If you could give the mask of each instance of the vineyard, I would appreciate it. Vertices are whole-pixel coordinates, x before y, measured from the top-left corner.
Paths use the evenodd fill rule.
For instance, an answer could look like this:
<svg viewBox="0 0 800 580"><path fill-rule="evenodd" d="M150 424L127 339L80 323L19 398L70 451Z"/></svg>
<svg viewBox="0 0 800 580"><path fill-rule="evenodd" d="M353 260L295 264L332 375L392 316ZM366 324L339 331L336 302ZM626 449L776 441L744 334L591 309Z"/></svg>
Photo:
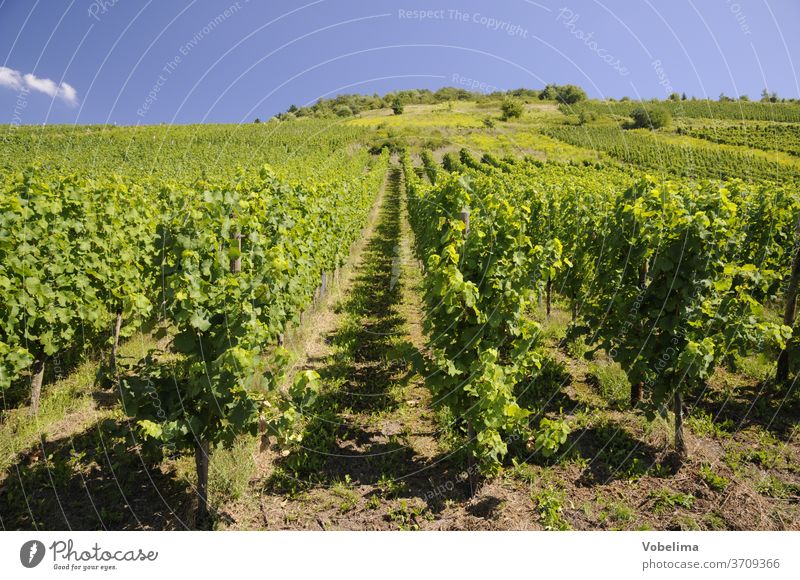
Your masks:
<svg viewBox="0 0 800 580"><path fill-rule="evenodd" d="M585 102L573 107L528 100L511 119L489 99L408 105L402 112L374 108L347 119L285 118L241 126L125 127L5 127L0 152L0 524L7 529L800 529L800 404L796 306L800 275L799 105L786 103L665 101L676 127L633 130L626 122L637 102Z"/></svg>

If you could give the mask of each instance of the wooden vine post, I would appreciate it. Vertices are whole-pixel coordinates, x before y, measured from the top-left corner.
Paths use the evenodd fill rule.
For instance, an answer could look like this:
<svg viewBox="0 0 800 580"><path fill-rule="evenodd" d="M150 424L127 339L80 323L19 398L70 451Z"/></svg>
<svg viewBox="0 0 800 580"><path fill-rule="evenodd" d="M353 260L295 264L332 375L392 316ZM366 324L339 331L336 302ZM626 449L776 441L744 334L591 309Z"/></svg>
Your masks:
<svg viewBox="0 0 800 580"><path fill-rule="evenodd" d="M196 527L201 528L207 520L209 512L208 509L208 483L209 461L210 446L207 440L197 441L195 448L195 459L198 482L197 486L198 502Z"/></svg>
<svg viewBox="0 0 800 580"><path fill-rule="evenodd" d="M783 321L784 325L794 328L794 324L796 315L798 288L800 287L800 217L797 223L795 234L795 243L791 274L786 292L785 305ZM776 377L776 384L784 383L788 381L790 364L790 340L781 351L777 360Z"/></svg>
<svg viewBox="0 0 800 580"><path fill-rule="evenodd" d="M44 354L34 360L31 370L31 398L30 415L34 416L38 414L45 368L45 363Z"/></svg>
<svg viewBox="0 0 800 580"><path fill-rule="evenodd" d="M467 433L469 441L468 445L467 464L467 472L470 490L470 496L474 495L477 490L477 463L474 453L471 448L472 444L476 437L476 434L471 420L467 420ZM470 208L464 207L459 214L459 219L464 225L463 235L465 240L468 236L470 225Z"/></svg>
<svg viewBox="0 0 800 580"><path fill-rule="evenodd" d="M642 401L644 392L644 383L640 381L636 383L631 383L630 400L631 407L634 408ZM641 293L643 293L647 284L647 278L649 271L649 265L646 260L641 266L639 272L639 288Z"/></svg>
<svg viewBox="0 0 800 580"><path fill-rule="evenodd" d="M110 364L111 370L116 377L117 367L117 359L120 335L122 323L122 307L121 305L117 308L113 332L112 342L111 359Z"/></svg>
<svg viewBox="0 0 800 580"><path fill-rule="evenodd" d="M676 388L673 395L673 409L675 417L674 431L675 437L675 449L679 456L685 457L687 452L683 426L683 399L680 389Z"/></svg>

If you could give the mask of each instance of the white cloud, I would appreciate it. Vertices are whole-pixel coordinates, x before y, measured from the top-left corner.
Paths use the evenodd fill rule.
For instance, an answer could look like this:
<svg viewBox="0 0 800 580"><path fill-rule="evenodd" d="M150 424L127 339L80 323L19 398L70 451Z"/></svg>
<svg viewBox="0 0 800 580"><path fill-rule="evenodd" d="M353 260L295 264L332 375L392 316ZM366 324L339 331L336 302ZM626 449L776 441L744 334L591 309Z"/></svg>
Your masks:
<svg viewBox="0 0 800 580"><path fill-rule="evenodd" d="M36 77L35 75L30 73L23 75L18 71L4 66L0 66L0 86L18 90L26 89L41 92L53 98L60 98L66 103L71 106L75 106L78 102L76 90L70 85L64 82L57 84L50 79Z"/></svg>
<svg viewBox="0 0 800 580"><path fill-rule="evenodd" d="M22 78L19 72L15 70L2 66L0 66L0 86L6 87L16 90L22 89Z"/></svg>

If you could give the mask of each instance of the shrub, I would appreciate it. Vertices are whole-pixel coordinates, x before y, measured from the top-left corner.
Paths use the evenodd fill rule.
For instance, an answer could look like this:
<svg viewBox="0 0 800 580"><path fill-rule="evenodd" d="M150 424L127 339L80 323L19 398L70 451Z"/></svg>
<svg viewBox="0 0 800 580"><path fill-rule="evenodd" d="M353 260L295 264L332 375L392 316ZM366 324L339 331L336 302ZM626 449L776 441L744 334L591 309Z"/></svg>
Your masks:
<svg viewBox="0 0 800 580"><path fill-rule="evenodd" d="M348 117L353 115L352 109L346 105L341 105L334 108L334 113L339 117Z"/></svg>
<svg viewBox="0 0 800 580"><path fill-rule="evenodd" d="M399 115L403 114L404 110L404 106L402 102L399 98L395 98L392 102L391 106L392 110L395 115Z"/></svg>
<svg viewBox="0 0 800 580"><path fill-rule="evenodd" d="M582 88L574 85L565 85L558 88L557 93L557 100L564 104L571 105L586 99L586 93Z"/></svg>
<svg viewBox="0 0 800 580"><path fill-rule="evenodd" d="M634 127L639 128L644 128L657 129L668 126L671 121L671 115L667 110L660 108L653 108L637 107L631 114Z"/></svg>
<svg viewBox="0 0 800 580"><path fill-rule="evenodd" d="M555 100L562 104L571 105L588 98L585 92L581 87L574 85L552 85L547 85L543 91L539 94L539 98L543 100Z"/></svg>
<svg viewBox="0 0 800 580"><path fill-rule="evenodd" d="M502 118L506 121L512 118L518 118L522 116L524 109L522 103L515 99L507 98L509 99L504 100L501 106Z"/></svg>
<svg viewBox="0 0 800 580"><path fill-rule="evenodd" d="M592 111L581 110L578 116L578 125L584 125L588 122L596 121L597 115Z"/></svg>

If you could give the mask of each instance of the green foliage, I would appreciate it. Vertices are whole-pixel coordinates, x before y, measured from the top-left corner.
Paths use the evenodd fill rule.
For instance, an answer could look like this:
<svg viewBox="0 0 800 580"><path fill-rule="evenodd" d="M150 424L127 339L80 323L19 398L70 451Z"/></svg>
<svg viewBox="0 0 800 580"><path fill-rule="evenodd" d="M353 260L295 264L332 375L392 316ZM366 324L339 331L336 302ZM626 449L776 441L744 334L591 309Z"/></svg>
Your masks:
<svg viewBox="0 0 800 580"><path fill-rule="evenodd" d="M717 420L709 413L699 409L693 412L691 416L687 418L687 425L691 428L693 432L700 436L712 436L718 439L728 438L735 429L735 424L730 418L723 421Z"/></svg>
<svg viewBox="0 0 800 580"><path fill-rule="evenodd" d="M611 220L605 251L597 267L604 273L588 303L585 314L587 325L600 346L625 370L631 383L644 383L653 403L662 407L676 389L686 389L708 379L716 364L729 352L743 352L761 341L786 341L791 329L762 321L762 307L756 299L768 289L777 274L767 267L757 267L738 253L747 235L741 225L738 201L727 188L709 183L689 184L643 180L625 192L617 201Z"/></svg>
<svg viewBox="0 0 800 580"><path fill-rule="evenodd" d="M521 117L524 112L524 107L522 102L516 99L511 98L507 98L501 103L502 119L505 121L512 119Z"/></svg>
<svg viewBox="0 0 800 580"><path fill-rule="evenodd" d="M655 170L659 173L683 177L780 181L800 182L800 171L793 165L778 162L750 151L724 149L716 146L677 142L661 139L659 135L640 131L624 131L617 127L605 126L587 126L563 125L541 129L545 135L579 147L606 153L612 157L639 167Z"/></svg>
<svg viewBox="0 0 800 580"><path fill-rule="evenodd" d="M590 363L587 374L587 378L597 389L602 398L608 402L612 407L619 408L623 408L629 404L630 398L630 383L626 374L622 368L617 364L613 363Z"/></svg>
<svg viewBox="0 0 800 580"><path fill-rule="evenodd" d="M706 463L701 465L699 472L700 477L712 490L720 492L725 490L731 482L728 479L718 474L710 464Z"/></svg>
<svg viewBox="0 0 800 580"><path fill-rule="evenodd" d="M573 105L586 99L586 93L582 88L575 85L558 85L552 84L546 86L544 90L540 93L539 98L545 100L554 100L564 105Z"/></svg>
<svg viewBox="0 0 800 580"><path fill-rule="evenodd" d="M563 491L558 491L551 488L547 488L534 493L533 498L537 505L542 524L545 530L552 531L564 531L572 529L563 516L563 505L565 498Z"/></svg>
<svg viewBox="0 0 800 580"><path fill-rule="evenodd" d="M665 488L650 492L648 497L651 501L654 512L660 514L667 513L679 507L687 509L691 509L694 505L696 499L693 495L680 492L674 492Z"/></svg>
<svg viewBox="0 0 800 580"><path fill-rule="evenodd" d="M538 429L534 430L533 443L534 450L546 458L555 455L563 444L566 443L568 437L571 431L567 423L562 420L553 420L546 418L542 418L539 423Z"/></svg>
<svg viewBox="0 0 800 580"><path fill-rule="evenodd" d="M660 107L640 107L635 109L630 113L633 120L633 126L637 128L641 128L658 129L666 127L671 123L671 116L668 110Z"/></svg>
<svg viewBox="0 0 800 580"><path fill-rule="evenodd" d="M528 226L528 217L536 207L529 202L510 203L502 182L478 174L472 181L455 174L445 174L429 187L421 183L406 157L404 163L409 199L409 216L416 235L418 254L427 264L424 290L427 313L425 327L431 337L432 364L430 385L440 403L452 408L456 416L475 432L474 452L484 473L496 473L507 450L507 439L525 432L531 410L520 407L515 395L519 384L541 366L535 347L539 337L539 325L526 317L525 310L543 289L545 281L562 267L560 242ZM471 165L482 165L463 152L462 159ZM469 231L459 216L465 216L469 208Z"/></svg>
<svg viewBox="0 0 800 580"><path fill-rule="evenodd" d="M658 101L651 103L669 111L673 118L728 120L740 122L744 120L750 120L777 123L787 122L796 123L800 122L800 105L793 103L747 102L743 101L733 102L722 102L711 100L689 100L683 99L679 101ZM629 117L635 108L643 105L624 96L619 102L604 101L589 101L579 104L580 108L593 111L602 115L611 114L622 117Z"/></svg>
<svg viewBox="0 0 800 580"><path fill-rule="evenodd" d="M757 124L753 123L739 124L692 126L681 127L678 133L708 141L713 143L733 145L770 151L783 151L795 156L800 156L800 133L796 125L772 123Z"/></svg>

